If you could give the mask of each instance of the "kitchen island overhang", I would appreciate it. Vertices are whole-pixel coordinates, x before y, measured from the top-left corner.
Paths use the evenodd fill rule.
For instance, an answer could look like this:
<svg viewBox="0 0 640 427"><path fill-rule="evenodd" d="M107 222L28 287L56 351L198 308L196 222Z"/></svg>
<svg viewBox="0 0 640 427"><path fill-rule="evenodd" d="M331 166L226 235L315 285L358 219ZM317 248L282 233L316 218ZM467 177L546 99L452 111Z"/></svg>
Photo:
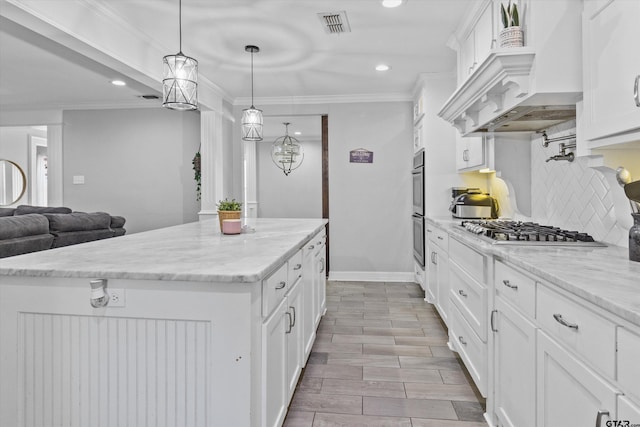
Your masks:
<svg viewBox="0 0 640 427"><path fill-rule="evenodd" d="M309 325L303 333L312 342L324 306L319 273L310 241L324 238L325 219L258 219L250 221L256 232L232 236L218 234L215 221L205 221L126 236L122 238L5 259L0 264L0 369L3 379L0 389L0 425L17 425L26 420L76 421L81 425L117 425L128 419L160 425L161 421L176 420L177 425L270 425L281 421L288 405L274 404L269 396L283 393L268 371L280 369L269 365L267 355L274 352L267 324L276 324L276 343L284 343L292 323L286 324L289 291L299 288L298 317L313 316L313 320L299 323ZM121 291L120 302L96 309L90 305L90 280L106 278L106 289ZM278 277L277 287L284 286L274 306L267 308L263 300L270 277ZM315 301L317 309L307 308Z"/></svg>

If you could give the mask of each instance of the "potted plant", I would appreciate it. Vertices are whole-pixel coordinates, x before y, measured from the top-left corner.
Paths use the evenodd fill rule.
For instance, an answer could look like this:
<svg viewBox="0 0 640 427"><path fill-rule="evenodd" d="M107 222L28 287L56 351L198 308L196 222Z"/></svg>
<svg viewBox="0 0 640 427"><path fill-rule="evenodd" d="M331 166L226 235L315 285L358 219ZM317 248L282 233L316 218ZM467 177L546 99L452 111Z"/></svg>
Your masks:
<svg viewBox="0 0 640 427"><path fill-rule="evenodd" d="M222 224L225 219L241 219L241 209L242 203L235 200L236 199L229 200L226 198L223 200L221 200L217 203L219 222L221 233L223 229Z"/></svg>
<svg viewBox="0 0 640 427"><path fill-rule="evenodd" d="M520 25L517 5L509 0L507 7L505 8L504 4L501 4L501 19L504 27L499 34L500 46L501 48L508 47L523 47L523 33Z"/></svg>

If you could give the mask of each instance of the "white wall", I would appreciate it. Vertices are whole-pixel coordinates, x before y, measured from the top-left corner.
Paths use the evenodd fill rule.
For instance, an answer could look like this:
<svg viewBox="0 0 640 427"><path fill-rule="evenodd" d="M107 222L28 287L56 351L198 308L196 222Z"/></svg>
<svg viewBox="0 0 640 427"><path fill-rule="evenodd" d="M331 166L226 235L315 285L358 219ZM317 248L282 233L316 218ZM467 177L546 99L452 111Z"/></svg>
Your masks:
<svg viewBox="0 0 640 427"><path fill-rule="evenodd" d="M29 204L29 200L32 184L30 177L29 150L30 152L30 136L34 136L46 138L46 131L29 126L0 126L0 159L4 159L12 161L19 165L24 172L27 180L27 190L19 200L10 206L17 206L23 204Z"/></svg>
<svg viewBox="0 0 640 427"><path fill-rule="evenodd" d="M304 159L301 165L287 176L273 162L271 158L271 148L274 140L257 142L257 172L258 216L276 218L322 218L322 143L318 140L307 140L301 138L300 143L304 151ZM320 116L318 122L320 128Z"/></svg>
<svg viewBox="0 0 640 427"><path fill-rule="evenodd" d="M191 161L199 147L200 133L200 117L198 112L180 112L158 108L150 109L70 111L64 111L63 144L64 184L64 205L79 211L102 211L126 217L127 222L125 228L131 233L196 221L199 204L196 199L196 190ZM85 184L81 185L73 184L73 176L84 176Z"/></svg>

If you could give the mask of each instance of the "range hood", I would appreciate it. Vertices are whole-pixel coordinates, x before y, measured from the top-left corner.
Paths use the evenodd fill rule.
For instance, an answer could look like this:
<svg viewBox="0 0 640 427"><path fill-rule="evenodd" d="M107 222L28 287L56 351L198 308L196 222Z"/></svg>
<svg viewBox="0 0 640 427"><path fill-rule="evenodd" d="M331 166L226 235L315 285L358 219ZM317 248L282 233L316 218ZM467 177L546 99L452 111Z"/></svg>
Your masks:
<svg viewBox="0 0 640 427"><path fill-rule="evenodd" d="M572 67L563 67L559 64L547 64L546 57L536 58L536 52L530 48L494 49L480 65L458 88L441 109L438 115L458 129L463 136L467 136L489 132L530 132L543 130L576 117L576 103L581 97L581 74Z"/></svg>

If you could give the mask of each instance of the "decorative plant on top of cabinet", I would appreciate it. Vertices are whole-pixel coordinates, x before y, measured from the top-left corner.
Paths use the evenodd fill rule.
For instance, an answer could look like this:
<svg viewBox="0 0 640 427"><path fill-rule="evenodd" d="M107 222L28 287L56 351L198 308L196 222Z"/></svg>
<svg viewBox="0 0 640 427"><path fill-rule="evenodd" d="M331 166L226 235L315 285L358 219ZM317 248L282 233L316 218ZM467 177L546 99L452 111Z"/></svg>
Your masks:
<svg viewBox="0 0 640 427"><path fill-rule="evenodd" d="M508 47L523 47L523 33L520 24L518 9L516 4L510 1L505 9L504 4L501 4L501 17L504 29L499 33L500 46L501 48Z"/></svg>

